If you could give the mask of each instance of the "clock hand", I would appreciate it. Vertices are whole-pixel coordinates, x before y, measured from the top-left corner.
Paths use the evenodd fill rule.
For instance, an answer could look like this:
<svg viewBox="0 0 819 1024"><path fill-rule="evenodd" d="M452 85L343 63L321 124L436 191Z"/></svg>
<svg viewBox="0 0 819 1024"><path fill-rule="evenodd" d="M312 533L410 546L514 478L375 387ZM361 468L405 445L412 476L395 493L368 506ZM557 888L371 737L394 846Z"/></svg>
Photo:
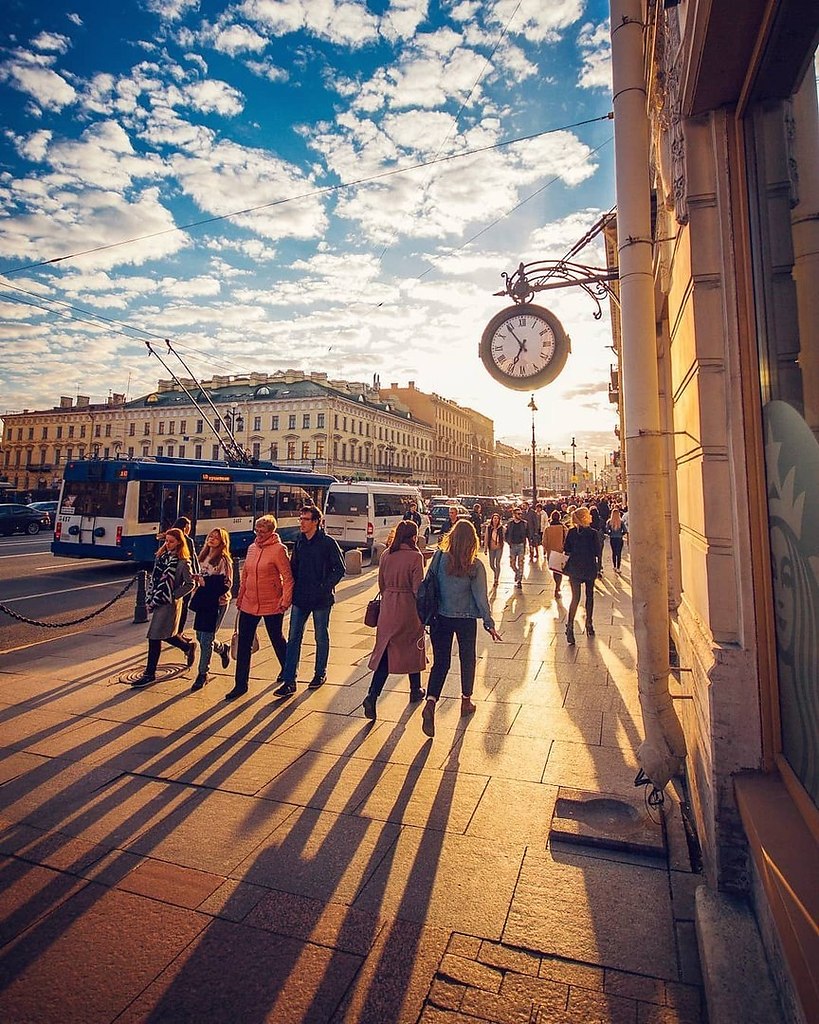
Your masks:
<svg viewBox="0 0 819 1024"><path fill-rule="evenodd" d="M514 367L518 362L522 353L526 350L526 342L519 339L510 325L509 324L508 329L510 334L519 346L519 350L511 364L510 369Z"/></svg>

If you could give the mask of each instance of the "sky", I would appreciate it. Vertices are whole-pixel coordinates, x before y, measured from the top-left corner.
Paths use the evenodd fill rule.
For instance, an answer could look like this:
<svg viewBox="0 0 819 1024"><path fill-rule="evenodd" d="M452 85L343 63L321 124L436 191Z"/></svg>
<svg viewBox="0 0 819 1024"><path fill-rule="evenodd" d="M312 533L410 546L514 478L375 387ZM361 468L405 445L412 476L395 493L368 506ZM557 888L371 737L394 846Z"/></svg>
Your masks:
<svg viewBox="0 0 819 1024"><path fill-rule="evenodd" d="M350 380L415 383L493 418L496 438L522 446L531 443L530 395L508 390L488 376L477 354L484 325L512 300L493 295L521 262L560 258L615 203L607 3L599 0L249 0L234 3L181 0L6 1L0 45L0 103L5 114L0 150L0 411L53 407L62 395L146 394L166 372L144 343L169 337L198 377L295 368ZM535 393L537 446L559 452L576 436L578 447L601 459L615 447L615 407L608 403L609 368L613 361L608 311L596 322L593 302L577 287L543 293L536 300L556 313L571 338L572 353L558 380ZM576 258L597 267L604 263L599 239Z"/></svg>

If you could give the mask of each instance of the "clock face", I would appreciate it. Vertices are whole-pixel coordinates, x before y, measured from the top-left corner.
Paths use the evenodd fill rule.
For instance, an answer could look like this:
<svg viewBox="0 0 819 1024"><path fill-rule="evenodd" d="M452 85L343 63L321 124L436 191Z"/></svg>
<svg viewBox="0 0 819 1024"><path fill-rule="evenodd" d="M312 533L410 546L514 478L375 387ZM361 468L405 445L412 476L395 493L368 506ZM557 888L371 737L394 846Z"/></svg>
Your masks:
<svg viewBox="0 0 819 1024"><path fill-rule="evenodd" d="M526 391L551 382L563 368L569 351L568 339L560 323L548 309L527 303L505 309L493 318L484 331L480 347L480 355L488 372L499 382L512 389Z"/></svg>

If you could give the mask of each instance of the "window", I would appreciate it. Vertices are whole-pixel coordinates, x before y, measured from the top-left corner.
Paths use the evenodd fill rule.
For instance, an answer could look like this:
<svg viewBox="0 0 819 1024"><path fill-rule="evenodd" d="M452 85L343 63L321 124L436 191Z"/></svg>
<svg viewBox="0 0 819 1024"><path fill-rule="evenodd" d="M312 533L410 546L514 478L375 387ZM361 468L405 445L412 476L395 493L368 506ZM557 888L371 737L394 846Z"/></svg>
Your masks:
<svg viewBox="0 0 819 1024"><path fill-rule="evenodd" d="M260 442L252 442L252 457L257 460L261 457L261 446Z"/></svg>
<svg viewBox="0 0 819 1024"><path fill-rule="evenodd" d="M97 423L94 427L94 431L93 435L96 439L101 437L101 425Z"/></svg>
<svg viewBox="0 0 819 1024"><path fill-rule="evenodd" d="M274 414L271 418L271 429L275 431L279 430L279 416Z"/></svg>
<svg viewBox="0 0 819 1024"><path fill-rule="evenodd" d="M198 520L221 519L231 517L233 484L228 483L204 483L199 486Z"/></svg>
<svg viewBox="0 0 819 1024"><path fill-rule="evenodd" d="M302 429L310 429L310 421L311 419L310 414L303 414L303 418Z"/></svg>
<svg viewBox="0 0 819 1024"><path fill-rule="evenodd" d="M202 434L204 427L204 423L202 419L197 419L196 424L196 434Z"/></svg>
<svg viewBox="0 0 819 1024"><path fill-rule="evenodd" d="M288 429L292 430L296 429L296 414L291 414L288 418Z"/></svg>
<svg viewBox="0 0 819 1024"><path fill-rule="evenodd" d="M127 450L127 453L129 458L133 458L135 453L135 450L133 446L129 446Z"/></svg>
<svg viewBox="0 0 819 1024"><path fill-rule="evenodd" d="M259 432L262 428L261 424L262 420L261 416L254 416L253 421L253 428L254 432Z"/></svg>
<svg viewBox="0 0 819 1024"><path fill-rule="evenodd" d="M218 461L220 454L220 446L215 443L212 447L211 457L212 461Z"/></svg>
<svg viewBox="0 0 819 1024"><path fill-rule="evenodd" d="M56 438L61 439L63 435L63 430L62 426L56 426ZM68 436L73 438L73 433L74 427L70 425Z"/></svg>
<svg viewBox="0 0 819 1024"><path fill-rule="evenodd" d="M48 428L49 427L46 426L42 427L41 437L41 440L46 440L48 437Z"/></svg>
<svg viewBox="0 0 819 1024"><path fill-rule="evenodd" d="M171 421L169 422L168 433L171 434L175 434L175 421Z"/></svg>
<svg viewBox="0 0 819 1024"><path fill-rule="evenodd" d="M150 423L146 421L144 424L143 431L143 435L147 437L150 433Z"/></svg>
<svg viewBox="0 0 819 1024"><path fill-rule="evenodd" d="M317 429L325 429L325 413L317 413Z"/></svg>
<svg viewBox="0 0 819 1024"><path fill-rule="evenodd" d="M146 459L149 455L149 447L147 446L143 446L142 453L142 457Z"/></svg>
<svg viewBox="0 0 819 1024"><path fill-rule="evenodd" d="M126 488L126 481L109 482L97 481L66 481L63 490L60 512L87 515L111 517L122 517L124 513Z"/></svg>
<svg viewBox="0 0 819 1024"><path fill-rule="evenodd" d="M309 452L310 450L310 446L309 442L302 442L302 447L301 456L302 460L309 460L310 456Z"/></svg>
<svg viewBox="0 0 819 1024"><path fill-rule="evenodd" d="M112 435L112 425L110 424L106 424L105 427L105 437L109 439Z"/></svg>
<svg viewBox="0 0 819 1024"><path fill-rule="evenodd" d="M158 424L158 431L157 431L159 435L164 435L165 431L165 425L164 421L160 421Z"/></svg>
<svg viewBox="0 0 819 1024"><path fill-rule="evenodd" d="M167 449L167 453L168 457L173 457L174 455L174 445L172 444L168 444Z"/></svg>
<svg viewBox="0 0 819 1024"><path fill-rule="evenodd" d="M194 448L194 455L195 459L200 460L202 459L202 450L203 446L200 444L196 444Z"/></svg>
<svg viewBox="0 0 819 1024"><path fill-rule="evenodd" d="M286 457L289 462L295 459L295 454L296 446L294 441L287 441L287 455Z"/></svg>
<svg viewBox="0 0 819 1024"><path fill-rule="evenodd" d="M184 419L180 421L179 432L183 435L187 433L187 421Z"/></svg>
<svg viewBox="0 0 819 1024"><path fill-rule="evenodd" d="M69 447L66 452L66 460L70 462L71 461L72 461L74 456L73 452L73 448ZM18 463L19 465L19 460Z"/></svg>
<svg viewBox="0 0 819 1024"><path fill-rule="evenodd" d="M158 445L156 451L157 458L158 457L163 457L164 455L164 446L162 445Z"/></svg>
<svg viewBox="0 0 819 1024"><path fill-rule="evenodd" d="M129 429L128 433L131 437L135 436L136 429L136 425L133 421L129 425Z"/></svg>
<svg viewBox="0 0 819 1024"><path fill-rule="evenodd" d="M17 436L17 440L20 441L23 439L23 430L22 428L18 428Z"/></svg>
<svg viewBox="0 0 819 1024"><path fill-rule="evenodd" d="M379 493L374 493L373 498L376 517L385 516L402 516L408 510L411 497L399 494Z"/></svg>
<svg viewBox="0 0 819 1024"><path fill-rule="evenodd" d="M278 444L275 442L273 442L270 447L270 457L271 461L277 461L279 456L278 451Z"/></svg>
<svg viewBox="0 0 819 1024"><path fill-rule="evenodd" d="M28 439L31 440L34 438L34 427L29 427L28 430Z"/></svg>
<svg viewBox="0 0 819 1024"><path fill-rule="evenodd" d="M61 459L61 448L55 448L54 462L55 466L59 466ZM8 465L8 457L9 453L7 451L6 456L6 465Z"/></svg>
<svg viewBox="0 0 819 1024"><path fill-rule="evenodd" d="M320 440L316 442L316 459L323 459L325 454L325 445L324 441Z"/></svg>
<svg viewBox="0 0 819 1024"><path fill-rule="evenodd" d="M186 449L185 445L179 445L177 455L180 458L184 458L186 453ZM170 455L170 448L169 453Z"/></svg>
<svg viewBox="0 0 819 1024"><path fill-rule="evenodd" d="M338 430L339 424L339 419L338 414L334 414L334 429Z"/></svg>

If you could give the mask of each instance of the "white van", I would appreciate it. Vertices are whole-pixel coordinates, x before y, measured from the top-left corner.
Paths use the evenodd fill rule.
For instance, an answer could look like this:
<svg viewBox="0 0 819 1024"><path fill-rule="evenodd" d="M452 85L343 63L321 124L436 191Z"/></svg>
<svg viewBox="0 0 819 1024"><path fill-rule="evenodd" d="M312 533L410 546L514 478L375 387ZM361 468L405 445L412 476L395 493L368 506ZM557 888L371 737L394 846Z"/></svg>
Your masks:
<svg viewBox="0 0 819 1024"><path fill-rule="evenodd" d="M325 527L327 534L337 541L342 549L361 548L371 550L374 543L385 543L391 531L402 521L412 502L416 502L422 521L418 530L428 543L430 532L430 522L417 487L412 485L374 481L362 481L350 483L335 482L329 485L325 509Z"/></svg>

